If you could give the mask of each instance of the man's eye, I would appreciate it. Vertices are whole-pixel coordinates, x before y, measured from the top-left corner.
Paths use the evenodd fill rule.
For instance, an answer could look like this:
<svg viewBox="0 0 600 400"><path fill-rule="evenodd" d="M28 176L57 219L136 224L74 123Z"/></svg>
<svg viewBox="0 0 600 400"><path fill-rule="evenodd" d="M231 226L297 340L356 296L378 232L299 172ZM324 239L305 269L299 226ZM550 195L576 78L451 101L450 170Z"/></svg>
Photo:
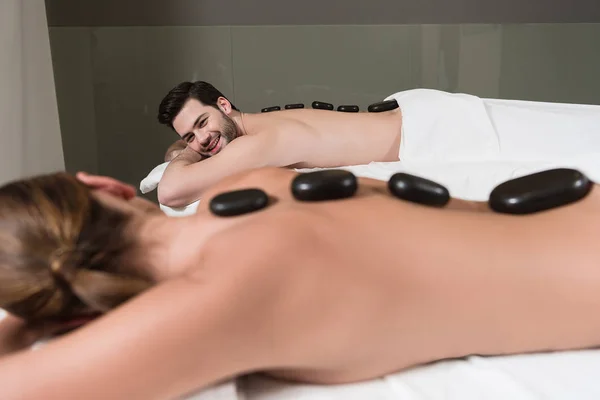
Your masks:
<svg viewBox="0 0 600 400"><path fill-rule="evenodd" d="M186 141L188 144L194 141L195 137L195 135L190 135L187 139Z"/></svg>
<svg viewBox="0 0 600 400"><path fill-rule="evenodd" d="M201 128L205 126L207 121L207 118L205 119L201 122L199 126L201 127Z"/></svg>

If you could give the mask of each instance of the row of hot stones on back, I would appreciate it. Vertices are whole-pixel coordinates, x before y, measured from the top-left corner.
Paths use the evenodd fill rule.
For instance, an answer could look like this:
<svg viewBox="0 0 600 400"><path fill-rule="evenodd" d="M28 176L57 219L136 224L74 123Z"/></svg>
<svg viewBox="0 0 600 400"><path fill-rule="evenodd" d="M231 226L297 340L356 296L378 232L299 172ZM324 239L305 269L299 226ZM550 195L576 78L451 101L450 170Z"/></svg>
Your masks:
<svg viewBox="0 0 600 400"><path fill-rule="evenodd" d="M371 104L367 107L368 112L373 112L375 113L389 111L398 108L399 106L396 100L392 99L392 100L383 101ZM313 101L311 105L312 109L318 109L332 111L334 110L334 104L318 101ZM356 113L360 111L359 105L341 105L337 107L337 112L345 112ZM301 109L306 107L303 103L296 103L292 104L286 104L283 108L287 110L294 109ZM261 111L262 113L280 111L281 107L279 106L265 107Z"/></svg>

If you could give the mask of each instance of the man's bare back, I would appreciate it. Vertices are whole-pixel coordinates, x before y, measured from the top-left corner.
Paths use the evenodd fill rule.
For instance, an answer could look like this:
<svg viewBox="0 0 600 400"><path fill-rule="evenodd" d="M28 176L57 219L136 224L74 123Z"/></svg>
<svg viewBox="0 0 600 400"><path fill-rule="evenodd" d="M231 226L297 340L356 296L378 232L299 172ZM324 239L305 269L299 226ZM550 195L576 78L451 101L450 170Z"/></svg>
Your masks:
<svg viewBox="0 0 600 400"><path fill-rule="evenodd" d="M382 113L346 113L308 109L296 109L262 114L244 114L244 122L249 128L249 134L274 133L281 135L283 141L298 145L298 147L282 149L299 161L291 165L281 165L302 168L331 167L366 164L373 161L397 161L399 148L402 119L400 109Z"/></svg>
<svg viewBox="0 0 600 400"><path fill-rule="evenodd" d="M193 97L178 98L178 107L172 107L170 117L161 120L172 127L187 145L186 149L169 164L158 188L158 199L164 205L174 207L184 206L199 199L205 189L217 183L224 178L251 169L266 167L285 167L300 168L345 166L398 160L402 123L402 114L400 109L379 113L348 113L310 109L297 109L257 114L241 113L223 96L218 96L213 104L206 104ZM169 107L161 105L161 109Z"/></svg>

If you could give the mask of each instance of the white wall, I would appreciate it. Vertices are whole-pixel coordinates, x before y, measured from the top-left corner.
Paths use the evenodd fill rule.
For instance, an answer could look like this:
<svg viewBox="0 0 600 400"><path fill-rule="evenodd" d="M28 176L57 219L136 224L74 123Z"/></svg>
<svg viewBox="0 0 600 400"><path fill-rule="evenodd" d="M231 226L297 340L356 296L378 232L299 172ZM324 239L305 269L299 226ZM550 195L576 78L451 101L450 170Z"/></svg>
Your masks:
<svg viewBox="0 0 600 400"><path fill-rule="evenodd" d="M51 172L64 169L64 162L56 99L44 0L0 0L0 184L10 180L37 174Z"/></svg>

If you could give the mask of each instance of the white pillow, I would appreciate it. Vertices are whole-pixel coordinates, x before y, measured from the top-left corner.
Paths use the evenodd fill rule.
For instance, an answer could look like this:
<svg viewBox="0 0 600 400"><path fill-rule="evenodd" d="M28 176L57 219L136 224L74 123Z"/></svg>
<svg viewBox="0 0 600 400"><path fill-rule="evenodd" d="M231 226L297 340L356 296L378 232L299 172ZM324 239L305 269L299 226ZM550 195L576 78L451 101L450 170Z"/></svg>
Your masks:
<svg viewBox="0 0 600 400"><path fill-rule="evenodd" d="M165 162L155 167L140 183L140 191L144 194L148 193L156 189L166 169L170 162ZM173 208L160 204L161 211L170 216L184 216L196 213L198 205L200 200L199 200L184 207L177 208Z"/></svg>
<svg viewBox="0 0 600 400"><path fill-rule="evenodd" d="M195 202L188 205L184 207L177 208L173 208L160 204L161 209L166 215L176 217L180 217L195 214L197 210L200 200Z"/></svg>
<svg viewBox="0 0 600 400"><path fill-rule="evenodd" d="M170 162L166 162L157 166L141 181L140 185L140 189L143 194L148 193L156 189L166 169Z"/></svg>

